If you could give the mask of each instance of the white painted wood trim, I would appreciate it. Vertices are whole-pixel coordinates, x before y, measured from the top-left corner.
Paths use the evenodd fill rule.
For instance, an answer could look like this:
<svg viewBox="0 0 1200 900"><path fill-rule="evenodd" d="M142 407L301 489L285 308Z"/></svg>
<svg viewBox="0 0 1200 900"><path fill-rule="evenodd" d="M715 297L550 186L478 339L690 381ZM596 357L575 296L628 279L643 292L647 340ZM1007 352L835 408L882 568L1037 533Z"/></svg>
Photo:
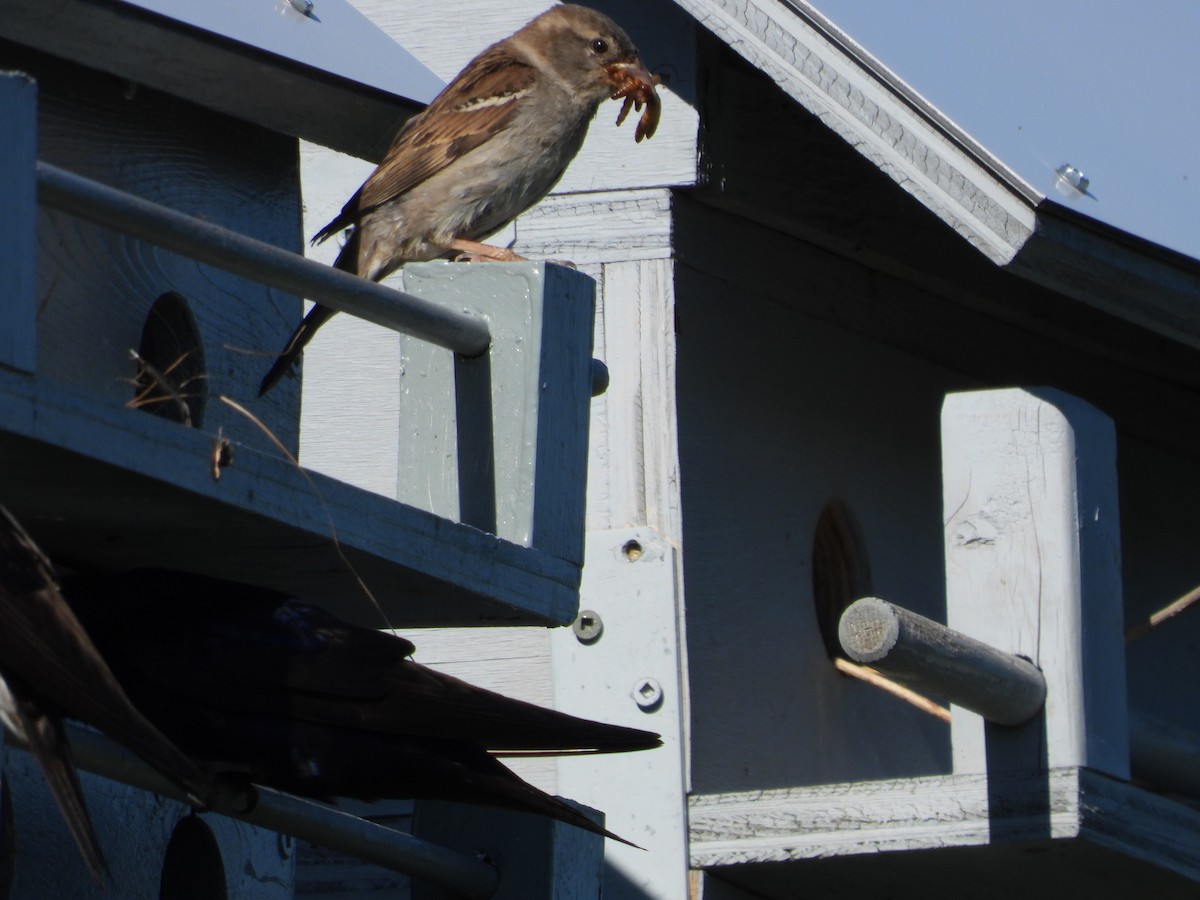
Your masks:
<svg viewBox="0 0 1200 900"><path fill-rule="evenodd" d="M995 824L989 810L989 785L985 775L948 775L886 781L845 783L802 788L690 797L691 866L700 867L795 860L841 855L988 844ZM1014 779L1006 788L1010 796L1036 799L1038 792L1047 803L1052 838L1075 837L1079 830L1079 772L1075 769L1054 770L1045 780L1034 778ZM1011 821L1012 839L1045 835L1045 819L1042 812L1031 813L1027 828L1018 818Z"/></svg>
<svg viewBox="0 0 1200 900"><path fill-rule="evenodd" d="M1035 225L1034 205L1042 195L976 145L974 141L924 100L919 106L899 95L894 86L904 87L913 98L918 96L890 71L887 85L876 76L884 67L839 32L837 43L819 32L798 13L806 12L810 21L824 18L802 2L773 0L675 0L684 9L840 136L994 262L1005 265L1033 233ZM868 59L874 72L863 65Z"/></svg>
<svg viewBox="0 0 1200 900"><path fill-rule="evenodd" d="M580 606L593 612L603 627L599 637L585 644L569 629L558 629L550 634L550 652L556 708L571 714L660 733L664 746L640 752L561 758L557 764L557 788L562 794L605 811L609 829L643 847L645 851L608 841L605 853L608 865L619 871L629 886L613 885L616 897L674 898L687 896L688 846L686 798L686 678L681 660L682 634L677 615L677 552L649 527L589 532ZM647 688L640 705L634 697L640 687Z"/></svg>
<svg viewBox="0 0 1200 900"><path fill-rule="evenodd" d="M1110 419L1084 402L1057 391L1008 389L950 394L942 412L943 478L948 627L1007 652L1025 656L1042 668L1048 689L1043 721L1023 726L1027 740L1006 744L1005 764L1023 770L1082 764L1127 780L1129 774L1115 432ZM952 728L956 773L994 771L998 753L978 716L955 707Z"/></svg>
<svg viewBox="0 0 1200 900"><path fill-rule="evenodd" d="M1003 840L1082 838L1195 878L1200 878L1200 813L1187 806L1085 769L1066 766L1038 776L1013 776L996 785L982 775L954 775L729 794L695 796L690 799L691 864L694 868L798 860L842 855L978 845ZM1003 813L993 816L989 796L1003 799Z"/></svg>

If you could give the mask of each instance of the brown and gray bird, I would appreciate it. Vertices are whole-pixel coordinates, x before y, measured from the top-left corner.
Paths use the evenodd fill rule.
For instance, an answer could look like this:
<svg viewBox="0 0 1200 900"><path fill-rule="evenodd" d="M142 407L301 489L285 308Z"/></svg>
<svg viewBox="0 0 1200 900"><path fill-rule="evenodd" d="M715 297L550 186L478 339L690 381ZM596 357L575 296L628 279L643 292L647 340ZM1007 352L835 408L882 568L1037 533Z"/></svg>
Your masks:
<svg viewBox="0 0 1200 900"><path fill-rule="evenodd" d="M201 804L209 792L210 779L135 708L60 593L51 564L11 514L0 505L0 721L25 744L39 764L51 792L93 876L100 880L106 865L89 816L64 731L64 718L74 719L96 727L131 750Z"/></svg>
<svg viewBox="0 0 1200 900"><path fill-rule="evenodd" d="M64 592L130 696L161 730L210 771L312 798L441 798L539 813L614 838L570 806L523 781L495 757L503 755L559 755L577 752L621 752L659 747L659 736L639 729L587 720L503 696L426 667L409 658L415 647L404 638L341 621L325 611L281 593L191 574L159 570L138 570L117 575L76 577L64 583Z"/></svg>
<svg viewBox="0 0 1200 900"><path fill-rule="evenodd" d="M637 141L653 136L661 109L654 83L627 34L606 15L579 5L563 4L550 8L511 36L485 49L458 74L426 109L403 125L383 160L338 215L312 239L316 244L348 228L353 229L334 266L377 282L407 262L447 258L512 261L522 258L511 251L480 242L548 195L582 145L590 121L604 99L625 99L616 124L622 123L631 106L643 112L634 134ZM318 305L312 308L260 385L260 396L266 393L292 365L316 331L335 311Z"/></svg>

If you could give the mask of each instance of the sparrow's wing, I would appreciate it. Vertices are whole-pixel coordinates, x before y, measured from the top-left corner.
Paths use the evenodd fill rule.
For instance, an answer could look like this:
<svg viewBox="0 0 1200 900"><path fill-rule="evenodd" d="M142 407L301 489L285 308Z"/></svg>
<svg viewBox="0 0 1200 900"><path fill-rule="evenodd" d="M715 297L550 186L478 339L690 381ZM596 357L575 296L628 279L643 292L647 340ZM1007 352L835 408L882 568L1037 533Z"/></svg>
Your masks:
<svg viewBox="0 0 1200 900"><path fill-rule="evenodd" d="M26 687L27 692L48 712L88 723L120 742L198 800L208 793L208 781L199 768L166 738L133 706L86 632L61 595L50 562L11 515L0 506L0 671Z"/></svg>
<svg viewBox="0 0 1200 900"><path fill-rule="evenodd" d="M403 195L507 127L515 114L518 100L532 88L537 75L533 68L515 59L499 45L494 45L479 55L419 114L409 120L397 136L382 162L344 207L339 215L313 237L315 244L358 222L364 214Z"/></svg>
<svg viewBox="0 0 1200 900"><path fill-rule="evenodd" d="M98 884L102 884L107 868L86 804L78 776L72 761L61 718L51 714L29 698L29 691L14 678L4 683L1 715L8 726L22 738L39 766L52 796L91 874Z"/></svg>

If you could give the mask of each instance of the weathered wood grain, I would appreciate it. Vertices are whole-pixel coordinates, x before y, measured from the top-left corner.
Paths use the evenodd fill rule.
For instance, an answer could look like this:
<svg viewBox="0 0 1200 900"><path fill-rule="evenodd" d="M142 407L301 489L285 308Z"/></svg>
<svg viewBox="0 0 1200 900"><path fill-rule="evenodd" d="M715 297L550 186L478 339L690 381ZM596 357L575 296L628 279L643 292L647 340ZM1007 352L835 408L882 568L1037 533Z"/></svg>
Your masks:
<svg viewBox="0 0 1200 900"><path fill-rule="evenodd" d="M1046 695L1045 679L1034 664L878 598L868 597L856 600L841 616L838 631L841 645L850 658L904 684L942 697L999 725L1020 726L1041 711Z"/></svg>
<svg viewBox="0 0 1200 900"><path fill-rule="evenodd" d="M1200 831L1200 815L1187 806L1082 768L1064 767L1039 776L1010 776L997 786L982 775L960 775L755 792L743 794L694 796L689 799L693 867L725 866L768 861L792 861L837 856L1039 840L1065 841L1078 837L1193 878L1200 876L1200 858L1194 838Z"/></svg>
<svg viewBox="0 0 1200 900"><path fill-rule="evenodd" d="M284 446L296 451L298 391L293 385L256 402L257 384L270 358L286 340L301 307L299 299L57 212L42 209L37 230L38 375L86 391L107 403L124 403L133 400L136 369L129 352L139 347L147 313L160 296L171 291L183 298L196 321L206 360L209 401L204 419L208 428L221 429L247 445L274 452L271 440L251 421L213 399L222 394L244 401ZM290 139L144 88L127 98L120 81L75 65L23 50L17 60L39 79L38 153L45 161L187 214L206 219L289 251L300 249L297 150Z"/></svg>
<svg viewBox="0 0 1200 900"><path fill-rule="evenodd" d="M1042 668L1048 686L1042 738L1022 748L1008 745L1014 758L999 762L1000 749L989 745L979 717L955 709L953 728L955 772L984 772L1003 764L1030 769L1081 765L1125 779L1129 778L1129 736L1126 703L1115 436L1111 420L1079 399L1054 391L1013 389L952 394L946 398L942 416L947 625L1008 653L1024 655Z"/></svg>
<svg viewBox="0 0 1200 900"><path fill-rule="evenodd" d="M339 555L338 546L382 603L393 625L476 622L500 624L570 622L577 607L578 567L537 550L516 545L314 473L303 473L276 452L260 452L232 437L232 462L215 481L212 475L215 432L193 429L102 402L79 390L0 372L0 459L0 496L51 556L65 565L103 570L150 566L176 568L294 592L358 622L379 626L380 617Z"/></svg>

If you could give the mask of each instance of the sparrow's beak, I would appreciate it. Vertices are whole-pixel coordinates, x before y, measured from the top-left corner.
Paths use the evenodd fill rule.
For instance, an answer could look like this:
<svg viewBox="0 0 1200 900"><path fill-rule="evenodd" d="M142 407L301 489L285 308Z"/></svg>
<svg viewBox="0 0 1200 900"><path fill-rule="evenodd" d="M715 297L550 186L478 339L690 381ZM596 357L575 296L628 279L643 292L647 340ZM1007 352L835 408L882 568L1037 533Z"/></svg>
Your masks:
<svg viewBox="0 0 1200 900"><path fill-rule="evenodd" d="M651 75L640 60L614 63L605 67L606 74L612 87L611 99L625 99L616 122L618 126L625 120L631 106L639 111L645 106L635 132L635 142L651 137L657 128L661 112L661 101L655 89L659 79Z"/></svg>
<svg viewBox="0 0 1200 900"><path fill-rule="evenodd" d="M625 89L628 84L635 83L641 85L646 90L653 92L657 81L648 71L639 58L631 61L612 63L604 68L614 91L614 99L618 98L617 92L622 91L619 96L624 96L628 93Z"/></svg>

